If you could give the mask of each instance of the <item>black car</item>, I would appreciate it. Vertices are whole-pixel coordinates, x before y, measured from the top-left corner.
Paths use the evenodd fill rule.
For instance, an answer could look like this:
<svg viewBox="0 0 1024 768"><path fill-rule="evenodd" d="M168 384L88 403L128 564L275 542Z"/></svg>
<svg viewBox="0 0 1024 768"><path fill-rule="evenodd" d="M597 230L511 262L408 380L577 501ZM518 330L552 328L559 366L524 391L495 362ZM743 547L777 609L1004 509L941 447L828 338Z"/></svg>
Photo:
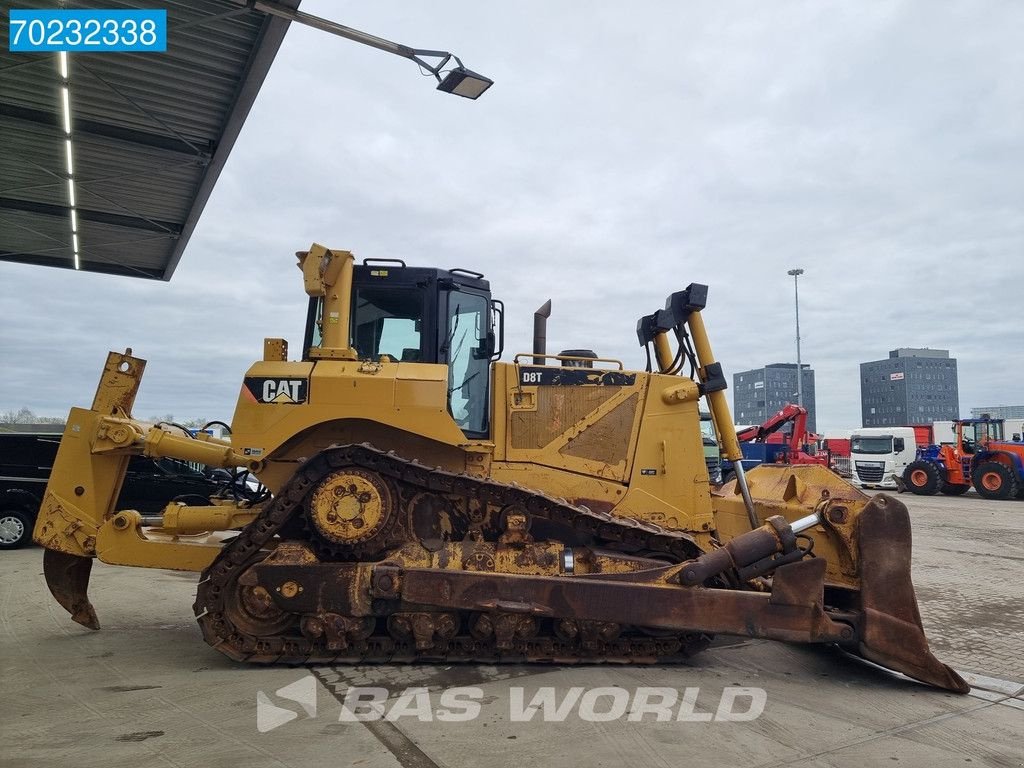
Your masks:
<svg viewBox="0 0 1024 768"><path fill-rule="evenodd" d="M0 549L14 549L29 542L61 438L60 434L20 433L0 433ZM184 462L167 458L156 459L140 456L132 456L115 509L134 509L143 514L157 514L171 501L177 499L191 503L202 503L223 488L223 484Z"/></svg>

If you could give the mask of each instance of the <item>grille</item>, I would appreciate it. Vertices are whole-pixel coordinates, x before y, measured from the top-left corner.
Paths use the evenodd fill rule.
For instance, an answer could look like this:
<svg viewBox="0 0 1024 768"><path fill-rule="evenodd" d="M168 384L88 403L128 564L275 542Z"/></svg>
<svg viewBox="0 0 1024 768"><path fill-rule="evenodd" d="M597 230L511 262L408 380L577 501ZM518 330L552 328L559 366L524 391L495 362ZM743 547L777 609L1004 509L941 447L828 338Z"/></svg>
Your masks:
<svg viewBox="0 0 1024 768"><path fill-rule="evenodd" d="M856 462L856 469L857 476L861 482L870 483L881 483L884 471L884 464L879 464L875 465Z"/></svg>

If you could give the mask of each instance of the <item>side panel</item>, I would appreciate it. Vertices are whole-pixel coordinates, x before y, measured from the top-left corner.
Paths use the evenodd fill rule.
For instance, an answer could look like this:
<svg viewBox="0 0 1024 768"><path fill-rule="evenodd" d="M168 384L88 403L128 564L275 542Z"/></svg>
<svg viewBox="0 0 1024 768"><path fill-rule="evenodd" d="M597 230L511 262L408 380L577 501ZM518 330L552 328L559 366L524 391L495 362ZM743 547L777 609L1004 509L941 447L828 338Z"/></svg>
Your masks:
<svg viewBox="0 0 1024 768"><path fill-rule="evenodd" d="M711 530L714 526L711 503L709 478L700 426L699 393L692 381L674 376L652 374L631 477L630 488L622 507L631 515L660 525L698 532ZM663 500L668 507L652 505L647 497Z"/></svg>
<svg viewBox="0 0 1024 768"><path fill-rule="evenodd" d="M581 368L561 368L554 366L505 366L512 368L505 374L506 427L505 456L508 461L530 463L561 469L623 483L628 476L646 388L646 377L641 374Z"/></svg>
<svg viewBox="0 0 1024 768"><path fill-rule="evenodd" d="M447 366L435 364L324 360L317 362L256 362L247 372L234 414L232 442L235 450L266 464L259 478L274 491L290 476L296 462L322 447L340 441L373 442L376 435L408 433L410 445L403 455L414 455L413 445L445 444L457 449L444 459L444 464L459 463L455 457L462 453L456 447L469 442L447 411Z"/></svg>
<svg viewBox="0 0 1024 768"><path fill-rule="evenodd" d="M496 451L492 474L498 479L538 488L591 508L697 532L708 532L714 528L708 474L700 426L697 386L687 379L640 372L611 372L599 381L592 380L603 372L593 369L560 369L553 366L541 374L534 366L495 365L495 392L505 395L505 403L495 403L494 415ZM539 374L544 380L533 384Z"/></svg>

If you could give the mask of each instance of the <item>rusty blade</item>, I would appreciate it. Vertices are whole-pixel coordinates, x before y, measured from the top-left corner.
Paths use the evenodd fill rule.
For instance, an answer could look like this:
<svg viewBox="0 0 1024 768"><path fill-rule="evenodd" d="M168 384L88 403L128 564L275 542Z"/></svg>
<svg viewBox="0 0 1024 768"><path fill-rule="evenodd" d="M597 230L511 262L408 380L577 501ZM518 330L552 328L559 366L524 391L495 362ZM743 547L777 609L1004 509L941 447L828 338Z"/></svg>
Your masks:
<svg viewBox="0 0 1024 768"><path fill-rule="evenodd" d="M862 510L858 522L859 568L861 576L861 606L862 610L859 654L868 660L934 686L966 694L971 688L953 669L939 661L931 652L925 635L911 578L911 528L909 514L905 505L895 498L880 493Z"/></svg>
<svg viewBox="0 0 1024 768"><path fill-rule="evenodd" d="M45 580L52 595L62 607L69 612L74 621L90 629L98 630L100 626L94 609L87 595L93 559L47 549L44 553L43 564Z"/></svg>

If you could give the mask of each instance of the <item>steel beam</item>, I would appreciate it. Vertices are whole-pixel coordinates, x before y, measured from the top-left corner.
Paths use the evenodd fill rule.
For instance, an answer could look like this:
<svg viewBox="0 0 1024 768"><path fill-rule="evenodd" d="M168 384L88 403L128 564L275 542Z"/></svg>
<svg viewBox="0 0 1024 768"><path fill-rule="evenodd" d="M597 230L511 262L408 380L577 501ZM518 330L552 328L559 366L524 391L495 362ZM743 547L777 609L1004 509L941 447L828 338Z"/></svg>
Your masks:
<svg viewBox="0 0 1024 768"><path fill-rule="evenodd" d="M212 142L191 142L201 150L198 154L189 144L173 136L163 135L89 119L74 115L74 129L76 138L86 136L94 136L154 149L208 159L216 151L216 144ZM22 121L53 128L63 138L64 134L60 115L49 111L31 108L0 101L0 117Z"/></svg>
<svg viewBox="0 0 1024 768"><path fill-rule="evenodd" d="M176 237L181 233L182 223L151 220L145 218L76 207L77 216L80 221L86 221L110 225L124 228L156 232ZM0 197L0 209L12 210L65 218L69 218L71 209L67 206L51 204L5 197Z"/></svg>

